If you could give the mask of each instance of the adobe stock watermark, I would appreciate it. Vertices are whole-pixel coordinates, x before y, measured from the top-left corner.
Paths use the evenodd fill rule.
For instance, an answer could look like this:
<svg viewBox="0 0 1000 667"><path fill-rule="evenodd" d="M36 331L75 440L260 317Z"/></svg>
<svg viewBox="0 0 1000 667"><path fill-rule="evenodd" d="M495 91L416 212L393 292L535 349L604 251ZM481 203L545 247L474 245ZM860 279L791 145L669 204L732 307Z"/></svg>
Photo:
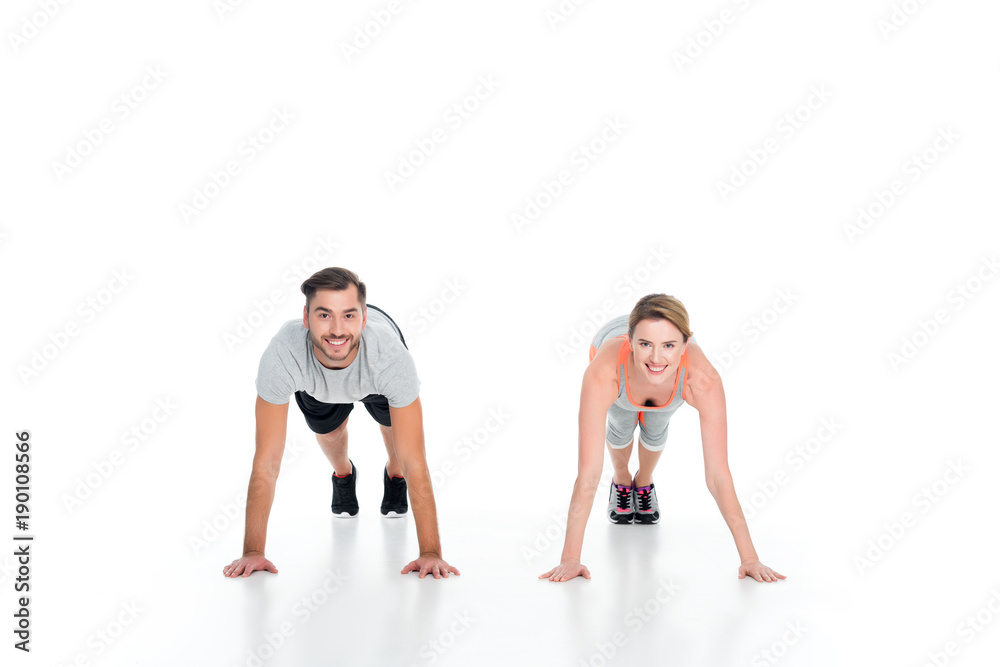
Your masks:
<svg viewBox="0 0 1000 667"><path fill-rule="evenodd" d="M875 538L869 540L865 549L853 557L853 563L859 574L863 575L878 562L901 541L904 536L917 524L921 516L926 516L948 494L950 490L972 470L960 460L949 460L946 468L940 476L929 484L924 486L911 497L911 503L915 511L904 510L896 519L883 523L882 532Z"/></svg>
<svg viewBox="0 0 1000 667"><path fill-rule="evenodd" d="M927 659L921 667L946 667L956 657L961 653L962 646L959 642L959 639L963 640L966 647L989 626L1000 613L1000 590L996 587L992 587L989 592L990 596L982 607L966 616L956 625L954 633L958 637L947 641L940 650L926 652Z"/></svg>
<svg viewBox="0 0 1000 667"><path fill-rule="evenodd" d="M438 634L422 644L418 650L418 656L422 658L425 665L432 665L439 659L463 637L468 630L476 623L476 619L472 617L468 609L453 614L453 620L442 630ZM419 667L420 663L412 662L407 667Z"/></svg>
<svg viewBox="0 0 1000 667"><path fill-rule="evenodd" d="M752 0L732 0L731 4L736 6L736 11L727 7L722 9L715 15L702 21L701 27L688 35L684 48L675 49L672 53L674 63L679 73L683 73L685 68L690 66L714 45L741 14L750 8Z"/></svg>
<svg viewBox="0 0 1000 667"><path fill-rule="evenodd" d="M863 235L878 221L883 218L907 191L907 182L914 183L920 180L931 167L939 160L941 156L952 148L961 136L949 125L938 129L935 138L922 150L909 156L900 166L901 176L892 180L885 189L875 188L869 201L858 207L855 221L843 224L843 229L849 243L853 245L859 237Z"/></svg>
<svg viewBox="0 0 1000 667"><path fill-rule="evenodd" d="M780 289L769 306L762 309L760 313L747 319L739 328L742 337L731 342L725 351L711 355L718 369L725 370L731 368L735 361L746 353L751 346L759 341L764 333L770 331L773 327L791 308L799 298L791 292L791 288Z"/></svg>
<svg viewBox="0 0 1000 667"><path fill-rule="evenodd" d="M994 254L989 257L982 257L980 263L973 273L949 289L945 297L945 305L936 307L929 318L920 318L907 334L903 335L898 346L887 353L887 360L891 369L898 373L902 367L912 362L922 350L926 348L935 337L939 335L944 326L950 323L953 315L967 306L1000 271L1000 267Z"/></svg>
<svg viewBox="0 0 1000 667"><path fill-rule="evenodd" d="M213 0L212 4L212 8L219 20L223 21L231 14L246 3L246 0Z"/></svg>
<svg viewBox="0 0 1000 667"><path fill-rule="evenodd" d="M533 561L547 552L554 546L562 544L567 526L569 514L567 510L561 513L550 513L549 522L532 533L529 543L521 545L520 552L526 563L530 565ZM596 493L600 493L602 489L609 489L614 473L613 468L607 467L602 471L602 475L596 488ZM585 508L587 518L592 508L592 503Z"/></svg>
<svg viewBox="0 0 1000 667"><path fill-rule="evenodd" d="M292 263L281 275L281 282L286 287L270 289L267 294L254 299L249 309L239 316L234 327L230 330L223 332L223 340L229 352L233 352L252 337L259 328L269 321L285 301L288 291L299 292L301 283L318 270L329 265L340 246L330 235L316 237L316 242L311 252L298 261Z"/></svg>
<svg viewBox="0 0 1000 667"><path fill-rule="evenodd" d="M146 610L134 600L120 603L120 609L114 613L110 619L88 635L85 641L85 650L78 651L72 659L64 664L82 667L86 667L92 664L92 660L100 657L120 640L127 630L135 624L139 618Z"/></svg>
<svg viewBox="0 0 1000 667"><path fill-rule="evenodd" d="M481 76L473 89L446 109L442 115L444 127L436 126L426 136L414 139L414 149L400 153L397 157L397 166L395 170L386 170L383 175L389 191L394 192L437 152L439 146L447 142L449 138L471 119L487 100L493 96L501 84L490 74Z"/></svg>
<svg viewBox="0 0 1000 667"><path fill-rule="evenodd" d="M214 543L218 541L231 527L244 525L240 520L245 514L247 499L247 488L244 486L242 491L236 494L233 500L219 504L217 509L210 518L203 519L200 529L188 535L188 543L195 556L199 556ZM286 444L280 464L282 469L287 469L288 466L296 461L306 449L306 445L297 438L292 437Z"/></svg>
<svg viewBox="0 0 1000 667"><path fill-rule="evenodd" d="M631 639L640 632L659 614L666 608L668 604L677 594L681 587L670 578L665 579L660 578L658 587L654 593L640 604L633 606L625 615L623 621L624 628L613 632L606 640L594 642L594 650L585 658L581 658L578 663L579 667L604 667L617 656L620 649L628 644ZM631 631L631 636L626 630Z"/></svg>
<svg viewBox="0 0 1000 667"><path fill-rule="evenodd" d="M227 159L219 169L211 169L200 185L194 187L190 201L182 201L178 206L178 211L184 223L189 223L196 217L202 214L232 183L234 179L242 173L244 168L271 146L278 137L289 127L297 116L285 106L272 108L272 114L265 123L254 132L248 135L237 145L236 154Z"/></svg>
<svg viewBox="0 0 1000 667"><path fill-rule="evenodd" d="M260 667L275 655L280 648L285 645L290 638L331 600L341 590L348 578L338 567L336 570L328 570L322 583L310 592L297 600L292 606L285 620L279 623L273 631L262 634L258 646L247 648L243 664L247 667ZM297 626L293 621L297 621Z"/></svg>
<svg viewBox="0 0 1000 667"><path fill-rule="evenodd" d="M449 278L444 280L444 284L437 295L424 304L418 307L410 315L408 320L416 334L421 334L427 331L433 323L440 319L468 288L461 278Z"/></svg>
<svg viewBox="0 0 1000 667"><path fill-rule="evenodd" d="M72 515L78 509L126 463L126 453L135 453L151 439L166 421L171 418L179 406L170 398L155 398L155 406L148 415L120 434L119 441L122 447L113 449L107 456L91 463L92 470L76 478L72 492L61 493L61 499L68 513Z"/></svg>
<svg viewBox="0 0 1000 667"><path fill-rule="evenodd" d="M450 455L441 462L437 469L431 472L431 479L436 491L443 487L447 479L452 477L459 472L460 463L467 463L482 449L488 444L495 434L499 432L511 418L510 414L506 413L504 405L488 409L488 415L481 425L458 440L452 447Z"/></svg>
<svg viewBox="0 0 1000 667"><path fill-rule="evenodd" d="M789 653L790 648L799 642L808 630L797 618L794 622L790 621L785 622L785 630L780 637L767 647L755 653L751 658L751 667L768 667L776 664Z"/></svg>
<svg viewBox="0 0 1000 667"><path fill-rule="evenodd" d="M594 308L587 310L582 321L570 327L568 337L555 343L555 351L563 363L578 354L588 350L598 329L610 319L628 313L644 290L643 286L666 267L667 260L673 256L661 246L648 248L646 256L635 268L622 275L613 285L612 292L615 296L606 297Z"/></svg>
<svg viewBox="0 0 1000 667"><path fill-rule="evenodd" d="M24 386L28 385L30 381L35 379L59 357L82 332L97 319L98 315L104 312L135 279L126 268L112 270L110 279L105 286L80 301L73 311L76 315L54 332L47 333L46 342L30 351L28 361L17 366L16 370Z"/></svg>
<svg viewBox="0 0 1000 667"><path fill-rule="evenodd" d="M717 179L715 187L723 202L727 201L750 181L773 157L785 145L830 101L834 94L823 84L810 86L809 93L804 102L792 108L774 122L774 131L778 134L764 140L760 145L745 149L746 157L732 166L729 176L725 179Z"/></svg>
<svg viewBox="0 0 1000 667"><path fill-rule="evenodd" d="M394 21L407 5L412 4L412 0L389 0L383 7L371 11L367 20L363 23L355 26L352 37L348 40L342 40L339 46L345 61L349 64L372 44Z"/></svg>
<svg viewBox="0 0 1000 667"><path fill-rule="evenodd" d="M52 170L57 182L61 183L78 168L109 138L111 134L147 100L152 92L158 89L167 78L168 73L163 71L159 65L151 65L146 67L140 80L112 100L107 114L99 121L81 131L82 138L71 142L65 146L63 160L53 160L51 164Z"/></svg>
<svg viewBox="0 0 1000 667"><path fill-rule="evenodd" d="M900 31L920 10L930 0L904 0L901 2L894 2L891 7L888 16L878 19L876 25L884 41L888 42L890 38Z"/></svg>
<svg viewBox="0 0 1000 667"><path fill-rule="evenodd" d="M32 40L39 35L44 28L49 25L56 16L60 14L62 7L69 4L70 0L36 0L38 9L22 17L18 31L10 30L7 35L12 51L16 54Z"/></svg>
<svg viewBox="0 0 1000 667"><path fill-rule="evenodd" d="M756 483L757 491L752 492L741 504L747 519L753 518L757 512L767 505L790 480L793 475L799 472L825 448L843 428L837 417L833 416L828 418L823 418L814 435L806 439L804 443L800 443L789 449L784 458L787 469L783 467L776 469L769 478Z"/></svg>
<svg viewBox="0 0 1000 667"><path fill-rule="evenodd" d="M581 174L585 172L618 141L629 126L622 121L620 115L613 118L606 118L601 129L590 139L580 144L570 153L567 164L557 170L551 180L543 178L535 193L528 196L522 208L510 214L510 221L518 234L523 233L524 229L537 222L543 213L555 203L576 180L575 174Z"/></svg>
<svg viewBox="0 0 1000 667"><path fill-rule="evenodd" d="M544 15L551 31L556 31L559 26L569 20L576 12L578 8L586 4L589 0L560 0L545 10Z"/></svg>

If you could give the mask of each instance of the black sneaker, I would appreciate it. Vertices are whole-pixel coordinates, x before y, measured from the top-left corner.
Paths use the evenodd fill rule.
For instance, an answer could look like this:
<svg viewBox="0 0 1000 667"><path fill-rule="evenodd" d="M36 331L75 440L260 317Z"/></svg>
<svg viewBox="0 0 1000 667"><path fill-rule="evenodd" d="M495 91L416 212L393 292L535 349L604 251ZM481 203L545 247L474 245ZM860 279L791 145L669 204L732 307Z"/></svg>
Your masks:
<svg viewBox="0 0 1000 667"><path fill-rule="evenodd" d="M380 510L382 515L390 518L401 517L405 515L408 510L407 495L407 489L405 479L401 477L389 477L386 469L384 469L384 494Z"/></svg>
<svg viewBox="0 0 1000 667"><path fill-rule="evenodd" d="M333 490L333 497L331 508L333 514L339 517L354 517L359 513L359 507L356 492L357 470L351 460L352 471L350 475L339 477L334 472L332 476Z"/></svg>

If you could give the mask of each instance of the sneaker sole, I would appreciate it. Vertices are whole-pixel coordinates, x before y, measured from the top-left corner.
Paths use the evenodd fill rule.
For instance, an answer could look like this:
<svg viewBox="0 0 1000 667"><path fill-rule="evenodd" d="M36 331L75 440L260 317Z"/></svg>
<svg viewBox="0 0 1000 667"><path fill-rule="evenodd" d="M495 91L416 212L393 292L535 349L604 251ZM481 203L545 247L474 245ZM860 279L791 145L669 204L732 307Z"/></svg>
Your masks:
<svg viewBox="0 0 1000 667"><path fill-rule="evenodd" d="M611 523L618 525L631 524L633 521L633 515L620 515L612 516L609 512L608 518Z"/></svg>
<svg viewBox="0 0 1000 667"><path fill-rule="evenodd" d="M356 518L358 515L358 513L352 514L345 512L332 512L333 516L337 518Z"/></svg>
<svg viewBox="0 0 1000 667"><path fill-rule="evenodd" d="M398 513L394 511L390 511L381 515L387 518L401 518L406 516L407 512Z"/></svg>
<svg viewBox="0 0 1000 667"><path fill-rule="evenodd" d="M659 517L655 518L649 515L642 515L640 514L635 517L634 523L641 524L655 524L659 522Z"/></svg>

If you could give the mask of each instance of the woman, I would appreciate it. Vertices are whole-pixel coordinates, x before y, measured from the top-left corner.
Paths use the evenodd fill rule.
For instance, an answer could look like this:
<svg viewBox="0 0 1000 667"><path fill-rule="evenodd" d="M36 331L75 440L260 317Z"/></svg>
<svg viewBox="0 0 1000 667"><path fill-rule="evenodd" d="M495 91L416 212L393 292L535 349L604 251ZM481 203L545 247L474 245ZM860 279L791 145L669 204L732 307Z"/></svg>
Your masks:
<svg viewBox="0 0 1000 667"><path fill-rule="evenodd" d="M771 582L787 578L759 562L735 491L727 460L727 433L725 400L721 378L692 337L686 309L676 298L662 294L651 294L640 299L629 316L616 317L602 326L595 336L590 351L590 363L584 374L579 419L579 464L569 512L564 548L560 565L539 576L554 581L567 581L577 576L590 577L589 569L580 562L584 531L603 466L603 442L607 443L614 469L606 515L613 524L656 524L660 516L651 476L665 444L669 419L685 401L699 411L707 485L730 529L740 557L739 578L750 576L760 582ZM627 468L636 424L639 428L639 467L634 479Z"/></svg>

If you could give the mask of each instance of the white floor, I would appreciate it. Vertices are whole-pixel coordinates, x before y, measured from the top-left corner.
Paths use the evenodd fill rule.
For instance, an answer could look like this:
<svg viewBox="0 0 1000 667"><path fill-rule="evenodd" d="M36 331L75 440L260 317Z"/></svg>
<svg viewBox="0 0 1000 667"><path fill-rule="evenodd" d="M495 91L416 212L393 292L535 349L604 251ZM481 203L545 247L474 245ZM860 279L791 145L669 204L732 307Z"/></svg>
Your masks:
<svg viewBox="0 0 1000 667"><path fill-rule="evenodd" d="M947 509L932 511L872 568L859 572L852 561L888 517L884 511L853 516L849 485L830 486L820 470L786 488L750 522L760 558L789 578L771 585L738 579L736 551L708 493L665 468L658 474L663 520L656 526L614 526L602 518L606 496L598 499L587 530L584 559L594 578L558 584L535 578L558 561L562 537L558 520L569 491L566 483L519 485L509 512L497 508L506 483L502 475L485 474L504 452L494 452L453 487L437 493L444 554L463 574L442 581L398 573L418 553L412 518L389 520L378 515L381 486L374 481L379 456L354 444L362 512L353 520L329 515L330 478L318 449L307 449L283 467L266 550L280 571L227 580L220 569L240 552L242 525L227 525L221 508L198 522L182 515L193 502L166 503L167 484L151 483L144 503L126 503L140 470L79 511L79 534L60 534L37 544L37 628L60 629L58 644L41 631L34 638L48 664L70 664L78 656L102 664L305 665L330 663L388 665L626 664L638 660L665 660L674 665L835 665L847 662L923 664L926 651L943 650L947 640L959 641L964 665L984 665L1000 643L1000 619L969 643L953 629L967 615L985 607L1000 584L994 573L996 533L977 529L975 496L996 502L995 492L980 484L954 490ZM202 499L215 491L179 481L174 491ZM104 652L98 630L117 635L116 620L131 622ZM683 467L683 454L663 457ZM366 431L370 444L377 444L374 426ZM207 530L204 521L217 522L218 534ZM132 604L138 615L118 617Z"/></svg>

